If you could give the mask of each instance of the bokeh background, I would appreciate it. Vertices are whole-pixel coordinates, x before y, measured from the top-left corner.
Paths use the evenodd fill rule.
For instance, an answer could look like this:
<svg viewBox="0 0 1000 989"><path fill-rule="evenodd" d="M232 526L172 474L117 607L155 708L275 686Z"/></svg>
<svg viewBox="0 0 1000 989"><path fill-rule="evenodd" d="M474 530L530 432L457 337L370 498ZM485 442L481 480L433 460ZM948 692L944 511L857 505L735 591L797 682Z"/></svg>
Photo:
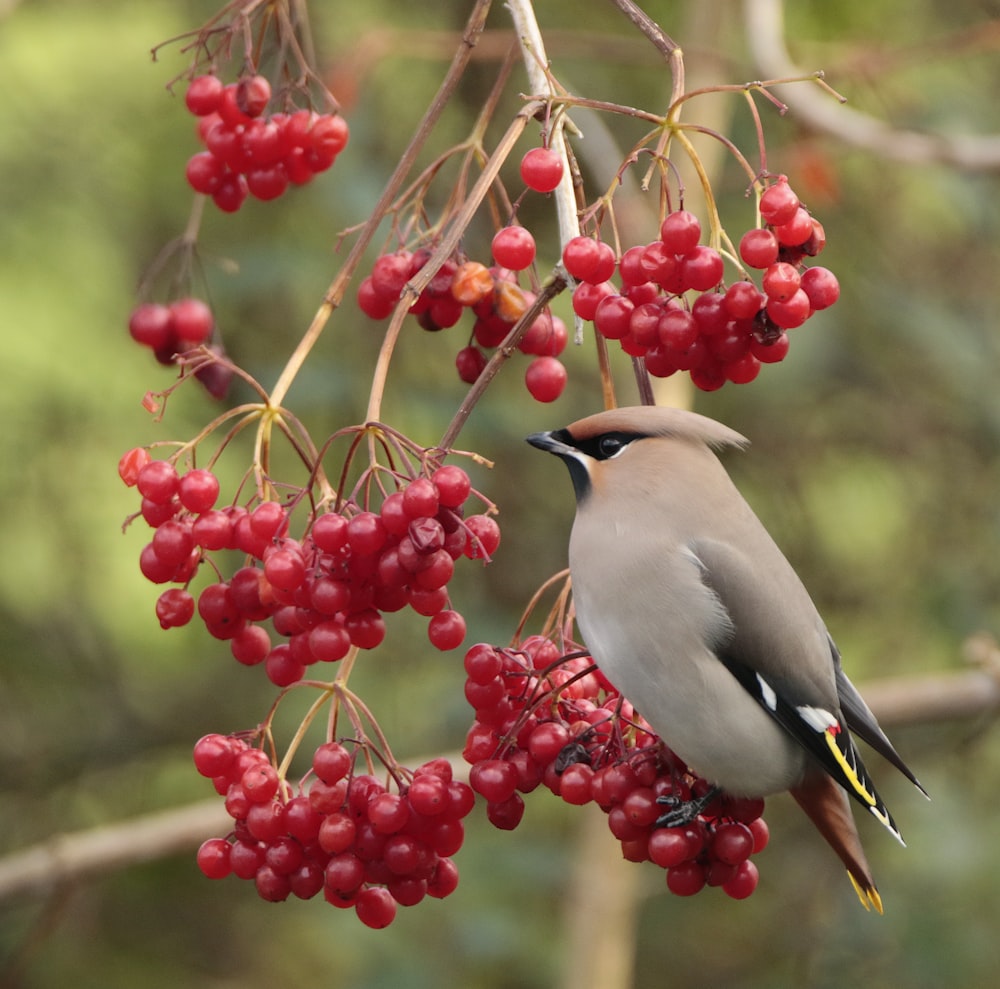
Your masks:
<svg viewBox="0 0 1000 989"><path fill-rule="evenodd" d="M125 327L140 277L165 243L182 231L191 205L182 167L196 147L189 115L165 86L187 66L177 43L150 57L151 47L202 24L218 7L202 0L8 0L0 5L0 320L4 339L0 405L0 858L53 838L205 800L210 790L189 764L192 741L206 732L249 728L265 714L272 691L197 628L160 632L152 611L157 592L137 571L142 525L120 531L135 502L116 476L117 457L128 447L190 436L219 409L195 389L181 389L158 424L139 405L145 391L167 387L174 377L129 340ZM996 979L999 855L996 815L1000 754L990 711L975 716L899 726L893 737L934 798L929 804L880 763L872 766L910 844L903 850L868 820L860 824L887 908L883 919L861 912L837 862L786 797L768 801L772 838L756 895L739 904L710 889L688 901L667 895L660 870L615 862L617 843L588 836L588 813L536 792L516 833L495 832L479 809L469 821L458 893L405 911L382 933L317 902L262 903L247 884L203 880L189 849L77 882L19 892L0 901L0 987L321 986L334 989L585 986L596 962L570 933L580 907L612 926L622 882L635 908L613 968L634 986L986 986ZM998 166L966 170L947 161L906 161L829 136L761 101L771 169L787 172L829 234L823 262L840 276L842 300L796 333L789 359L747 386L695 397L695 407L740 429L754 442L730 467L812 590L857 682L963 671L966 638L1000 629L1000 387ZM272 204L249 203L236 217L206 211L196 289L211 297L231 355L264 383L273 382L340 263L337 232L363 221L447 66L470 3L313 2L316 44L352 126L351 145L329 174ZM1000 132L1000 11L979 1L799 0L786 13L785 40L799 65L824 71L856 110L949 141ZM456 585L453 598L469 620L471 640L507 641L532 590L562 565L573 505L563 471L522 443L527 432L561 425L600 404L590 347L569 352L570 388L552 407L532 403L519 380L526 362L512 362L477 409L458 443L497 462L474 479L500 506L504 540L495 564ZM459 750L469 721L459 654L436 654L419 625L401 621L356 683L405 758ZM574 93L657 110L664 108L670 79L658 56L609 3L549 0L537 8L557 77ZM337 314L288 398L316 438L362 418L381 329L348 305ZM433 334L406 332L390 375L384 418L421 443L435 442L464 393L451 364L468 328ZM758 79L741 5L731 0L651 0L646 9L684 46L689 74L701 84ZM484 43L430 146L436 153L464 138L511 39L506 11L496 3ZM711 96L688 107L753 151L754 134L741 96ZM739 172L721 163L717 174L724 221L736 235L752 220ZM546 264L557 260L550 206L539 196L524 206ZM596 134L584 165L604 185L616 166ZM652 196L631 208L638 237L653 237L657 204ZM527 84L519 68L492 132L498 134ZM640 131L611 121L608 137L627 147ZM468 249L485 253L486 227L472 232ZM620 400L635 399L622 363ZM515 160L538 136L529 127Z"/></svg>

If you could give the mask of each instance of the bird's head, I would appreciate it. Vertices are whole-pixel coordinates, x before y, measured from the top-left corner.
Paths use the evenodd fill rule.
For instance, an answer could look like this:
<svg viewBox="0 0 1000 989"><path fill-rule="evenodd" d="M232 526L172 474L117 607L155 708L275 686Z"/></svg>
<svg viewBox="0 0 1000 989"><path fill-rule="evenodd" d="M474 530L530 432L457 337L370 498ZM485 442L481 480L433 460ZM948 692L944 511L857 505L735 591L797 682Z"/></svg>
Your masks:
<svg viewBox="0 0 1000 989"><path fill-rule="evenodd" d="M605 478L613 474L627 480L632 471L639 469L640 457L631 458L633 449L645 451L640 460L644 472L659 463L666 469L672 448L709 448L729 445L744 447L748 442L743 436L726 426L704 416L680 409L651 406L640 406L614 409L583 418L561 429L531 434L526 441L538 448L557 455L567 464L578 502L583 502L590 494L598 477Z"/></svg>

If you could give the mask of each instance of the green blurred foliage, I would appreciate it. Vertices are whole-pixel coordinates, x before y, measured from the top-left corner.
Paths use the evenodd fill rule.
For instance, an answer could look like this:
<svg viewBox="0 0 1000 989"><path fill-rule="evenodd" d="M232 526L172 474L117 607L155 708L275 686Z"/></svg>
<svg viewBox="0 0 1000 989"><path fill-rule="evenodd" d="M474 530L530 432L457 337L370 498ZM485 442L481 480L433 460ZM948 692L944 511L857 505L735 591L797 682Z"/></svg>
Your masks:
<svg viewBox="0 0 1000 989"><path fill-rule="evenodd" d="M158 424L139 405L143 394L173 381L124 333L137 282L165 242L183 230L189 206L182 165L195 146L189 115L165 86L187 66L175 43L150 60L152 45L195 27L216 10L211 2L37 0L0 11L0 61L7 81L0 109L0 289L5 327L0 535L6 563L0 570L0 851L13 851L46 837L204 798L208 789L190 767L190 745L203 732L251 727L264 715L272 692L196 628L160 633L151 610L158 592L137 573L142 524L119 531L136 502L115 476L117 457L130 446L190 437L219 409L193 389L181 389ZM856 679L958 667L965 635L1000 627L997 281L1000 210L995 177L882 161L812 133L762 103L771 168L788 172L827 227L825 263L841 277L842 301L797 333L790 358L750 386L699 397L697 407L745 432L754 447L729 462L737 479L813 591ZM391 930L375 933L317 903L264 904L237 882L207 883L183 855L0 908L0 963L5 987L316 984L357 989L459 985L476 989L552 986L565 965L561 921L579 814L537 793L517 833L496 833L477 813L458 859L463 883L452 899L402 911ZM685 902L664 893L660 872L645 866L636 985L975 986L991 983L1000 954L993 929L999 860L991 813L1000 761L987 723L898 731L899 745L935 796L930 806L885 771L882 786L911 844L904 852L868 826L863 830L889 910L882 920L862 914L830 853L785 799L768 804L773 837L756 896L741 904L709 892ZM206 211L198 289L213 300L231 355L265 384L274 380L338 267L337 232L364 220L441 77L469 5L315 3L317 45L329 66L350 66L352 144L328 176L274 204L250 204L235 218ZM906 126L952 133L998 131L996 54L939 43L988 16L976 1L909 4L847 2L789 4L788 40L801 65L820 66L857 107ZM523 446L526 432L563 424L600 402L589 349L569 354L571 389L549 409L527 399L516 360L486 396L458 442L497 462L473 481L500 505L505 541L494 565L468 571L453 593L475 639L506 641L534 587L563 564L572 508L562 469ZM381 653L355 679L402 755L459 749L468 723L459 656L434 654L418 621L397 620ZM579 94L661 110L670 86L661 61L609 5L539 4L557 76ZM338 312L288 398L317 439L363 417L380 331L348 305ZM390 374L384 418L422 444L435 442L463 394L451 367L463 330L433 335L405 332ZM736 4L663 0L649 10L720 83L753 78ZM462 140L491 85L504 42L479 57L421 161ZM724 220L735 235L751 220L743 175L727 165L718 181ZM543 264L556 260L548 204L528 199L523 215L537 232ZM616 169L595 131L584 171L606 185ZM752 149L750 119L734 96L723 129ZM490 136L496 137L526 84L519 69ZM235 484L250 449L237 443L220 469ZM643 131L632 122L608 126L623 149ZM705 11L717 18L716 34L696 33ZM635 397L621 362L621 401ZM506 30L505 10L497 3L490 24ZM469 236L485 245L486 223Z"/></svg>

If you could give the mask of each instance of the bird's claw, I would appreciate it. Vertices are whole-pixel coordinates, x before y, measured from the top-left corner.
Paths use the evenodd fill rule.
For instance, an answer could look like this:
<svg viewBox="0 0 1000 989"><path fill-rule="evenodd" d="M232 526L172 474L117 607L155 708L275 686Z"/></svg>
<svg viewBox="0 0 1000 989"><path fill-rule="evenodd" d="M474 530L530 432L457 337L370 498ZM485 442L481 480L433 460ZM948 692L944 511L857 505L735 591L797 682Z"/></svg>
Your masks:
<svg viewBox="0 0 1000 989"><path fill-rule="evenodd" d="M687 800L683 800L672 794L666 794L656 798L656 803L670 808L657 819L654 826L658 828L667 828L684 826L695 820L718 795L719 789L715 786L700 797Z"/></svg>

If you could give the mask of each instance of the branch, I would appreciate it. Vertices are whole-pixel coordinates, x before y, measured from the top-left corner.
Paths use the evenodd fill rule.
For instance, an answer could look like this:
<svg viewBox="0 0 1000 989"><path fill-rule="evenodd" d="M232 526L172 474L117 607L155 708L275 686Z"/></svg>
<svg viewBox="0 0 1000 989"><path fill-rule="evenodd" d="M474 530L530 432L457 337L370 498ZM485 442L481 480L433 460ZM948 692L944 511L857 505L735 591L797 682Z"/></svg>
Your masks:
<svg viewBox="0 0 1000 989"><path fill-rule="evenodd" d="M899 129L872 115L831 102L828 94L815 87L800 85L789 89L782 97L804 123L849 145L859 147L884 157L912 164L941 163L973 171L988 171L1000 169L1000 136L960 135L946 136ZM785 45L782 0L744 0L744 21L751 53L762 77L778 78L803 75L803 70L795 65Z"/></svg>

